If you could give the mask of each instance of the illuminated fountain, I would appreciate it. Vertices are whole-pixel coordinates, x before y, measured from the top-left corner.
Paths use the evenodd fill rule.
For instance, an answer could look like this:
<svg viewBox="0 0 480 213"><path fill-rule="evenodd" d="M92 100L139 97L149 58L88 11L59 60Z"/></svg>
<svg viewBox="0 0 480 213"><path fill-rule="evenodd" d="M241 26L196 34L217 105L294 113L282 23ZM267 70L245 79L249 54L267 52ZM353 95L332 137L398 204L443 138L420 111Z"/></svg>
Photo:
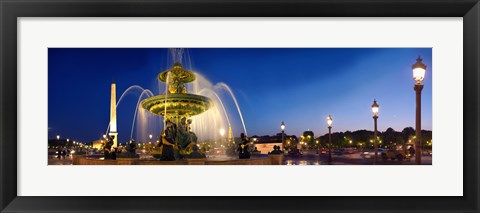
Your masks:
<svg viewBox="0 0 480 213"><path fill-rule="evenodd" d="M151 143L159 145L161 130L166 128L167 120L178 126L182 126L190 134L194 135L195 141L191 140L183 143L176 141L176 145L185 151L188 144L197 144L208 157L219 159L225 157L220 155L227 153L226 149L235 147L234 134L232 126L247 134L247 132L242 114L236 98L229 86L222 82L213 84L202 75L192 70L190 59L186 53L185 49L169 49L172 57L170 68L158 74L158 95L154 95L151 90L135 85L128 87L121 95L116 104L116 109L128 93L139 92L133 117L129 138L139 142L145 157L161 153L161 148L153 150L146 149L145 145ZM106 134L110 134L109 129L112 125L108 125ZM153 141L151 135L156 136ZM218 132L223 129L223 134Z"/></svg>
<svg viewBox="0 0 480 213"><path fill-rule="evenodd" d="M191 127L192 121L191 117L199 115L205 112L214 106L213 101L208 97L200 95L187 93L187 89L185 85L196 80L195 74L189 70L183 68L180 62L176 62L173 67L162 72L158 76L159 80L166 83L166 92L163 94L147 98L141 101L142 108L155 115L163 117L164 125L164 129L168 126L167 122L174 123L176 128L175 137L175 142L180 150L179 153L182 155L189 155L197 146L197 136L193 132Z"/></svg>

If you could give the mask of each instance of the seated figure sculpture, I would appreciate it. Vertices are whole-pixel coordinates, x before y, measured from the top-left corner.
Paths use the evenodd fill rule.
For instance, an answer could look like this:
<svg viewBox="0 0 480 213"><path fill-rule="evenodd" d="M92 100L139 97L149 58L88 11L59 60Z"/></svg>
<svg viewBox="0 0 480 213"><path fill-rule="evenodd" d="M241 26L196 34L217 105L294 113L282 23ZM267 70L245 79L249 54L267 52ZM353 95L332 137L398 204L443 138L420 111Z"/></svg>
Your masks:
<svg viewBox="0 0 480 213"><path fill-rule="evenodd" d="M105 160L110 159L112 159L112 151L113 141L115 137L114 135L111 135L106 143L105 142L104 149L104 158Z"/></svg>
<svg viewBox="0 0 480 213"><path fill-rule="evenodd" d="M273 148L275 149L273 151L268 154L282 154L281 147L276 145L275 144Z"/></svg>
<svg viewBox="0 0 480 213"><path fill-rule="evenodd" d="M166 127L168 127L163 131L162 132L162 139L160 143L161 143L162 147L162 155L160 158L161 161L173 161L175 160L175 156L173 148L175 145L175 132L174 134L175 129L175 125L167 119L166 123Z"/></svg>
<svg viewBox="0 0 480 213"><path fill-rule="evenodd" d="M187 129L187 125L186 120L188 120L184 117L185 118L182 118L178 126L177 132L176 136L175 141L180 145L181 149L185 149L191 143L189 131Z"/></svg>
<svg viewBox="0 0 480 213"><path fill-rule="evenodd" d="M198 139L195 133L191 131L191 125L192 121L193 120L189 119L187 121L187 130L189 134L190 137L190 141L194 143L197 143Z"/></svg>
<svg viewBox="0 0 480 213"><path fill-rule="evenodd" d="M191 127L190 126L192 121L191 120L184 117L185 118L182 118L178 126L178 127L175 140L177 144L178 144L180 149L179 154L184 157L189 157L191 153L195 151L194 149L196 145L198 139L196 135L191 131Z"/></svg>
<svg viewBox="0 0 480 213"><path fill-rule="evenodd" d="M126 145L126 152L119 155L119 157L124 158L139 158L140 156L136 153L137 145L134 139L132 138L130 141L130 143Z"/></svg>
<svg viewBox="0 0 480 213"><path fill-rule="evenodd" d="M195 154L202 154L198 152L198 146L196 147L197 140L197 136L192 132L190 127L191 123L191 120L183 117L178 125L178 126L169 119L166 122L166 128L164 132L162 132L162 137L160 145L162 146L162 156L159 160L175 160L175 158L189 158L193 156L197 157L206 157ZM197 152L193 155L190 155L194 152Z"/></svg>
<svg viewBox="0 0 480 213"><path fill-rule="evenodd" d="M205 154L201 153L197 145L195 143L192 147L192 151L188 156L188 158L204 158L206 157Z"/></svg>
<svg viewBox="0 0 480 213"><path fill-rule="evenodd" d="M136 153L136 144L134 139L132 138L128 147L129 147L129 150L128 150L131 155L135 155Z"/></svg>
<svg viewBox="0 0 480 213"><path fill-rule="evenodd" d="M249 145L248 146L249 141L248 137L243 133L242 132L240 136L242 141L237 150L238 150L239 154L239 159L248 159L250 158Z"/></svg>
<svg viewBox="0 0 480 213"><path fill-rule="evenodd" d="M174 151L174 141L171 137L170 139L171 134L168 132L171 131L171 127L167 127L167 129L163 131L162 132L161 145L162 143L162 152L160 160L163 161L173 161L175 160Z"/></svg>

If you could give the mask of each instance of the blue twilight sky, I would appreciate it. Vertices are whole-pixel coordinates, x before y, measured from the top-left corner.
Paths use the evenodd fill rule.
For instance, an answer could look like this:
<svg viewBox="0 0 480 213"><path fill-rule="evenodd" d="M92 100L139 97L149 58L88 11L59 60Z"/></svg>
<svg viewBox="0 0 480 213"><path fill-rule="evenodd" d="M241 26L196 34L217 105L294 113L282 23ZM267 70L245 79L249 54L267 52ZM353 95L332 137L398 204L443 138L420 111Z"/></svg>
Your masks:
<svg viewBox="0 0 480 213"><path fill-rule="evenodd" d="M415 96L413 85L411 66L420 54L427 68L422 95L422 128L432 130L432 53L430 48L194 48L185 50L184 58L189 62L185 67L190 68L202 75L212 83L224 82L231 87L238 100L249 135L270 135L280 132L280 122L285 121L287 134L301 135L303 131L310 129L318 136L327 133L326 116L330 114L333 118L333 131L373 129L371 107L374 97L380 106L378 125L380 131L385 131L389 126L398 131L415 124ZM103 134L109 122L110 85L113 80L117 85L117 99L130 85L138 85L150 89L155 93L159 92L157 78L158 73L168 68L174 63L168 49L160 48L48 48L48 112L49 138L53 138L58 134L65 138L86 142L97 139ZM126 95L118 109L118 127L120 141L128 140L136 104L140 92L133 92ZM226 104L230 114L234 117L232 125L236 137L243 130L232 101L224 96L228 100Z"/></svg>

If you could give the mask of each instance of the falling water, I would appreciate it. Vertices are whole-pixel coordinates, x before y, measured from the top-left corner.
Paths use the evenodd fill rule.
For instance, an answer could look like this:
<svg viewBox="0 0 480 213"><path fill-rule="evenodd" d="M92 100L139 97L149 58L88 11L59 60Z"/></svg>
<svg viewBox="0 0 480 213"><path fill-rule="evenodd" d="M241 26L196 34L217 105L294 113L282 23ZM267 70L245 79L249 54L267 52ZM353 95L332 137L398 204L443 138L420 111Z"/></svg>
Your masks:
<svg viewBox="0 0 480 213"><path fill-rule="evenodd" d="M167 114L167 97L169 92L168 88L170 79L170 75L171 73L169 72L168 71L166 80L165 85L165 95L164 112L164 116L166 116ZM167 119L164 117L163 122L164 126L164 130L166 130L166 123Z"/></svg>
<svg viewBox="0 0 480 213"><path fill-rule="evenodd" d="M214 96L219 103L223 110L225 117L227 120L229 126L231 126L231 125L227 112L223 103L221 99L218 95L217 93L210 89L206 88L204 88L197 93L200 95L206 95L207 91L210 94L214 95Z"/></svg>
<svg viewBox="0 0 480 213"><path fill-rule="evenodd" d="M236 98L231 89L229 86L222 82L219 83L214 86L217 87L217 86L223 88L227 90L232 98L236 106L238 112L241 119L242 124L245 132L245 135L248 135L244 121L243 116L240 109L239 105Z"/></svg>
<svg viewBox="0 0 480 213"><path fill-rule="evenodd" d="M139 106L143 96L145 93L148 97L152 97L153 95L153 93L149 90L147 89L143 91L142 92L139 97L137 102L135 111L132 123L130 138L133 138L133 130L135 126L136 117L138 110L138 106ZM146 120L143 116L144 119L141 120Z"/></svg>
<svg viewBox="0 0 480 213"><path fill-rule="evenodd" d="M126 92L128 92L134 89L138 89L143 92L145 89L140 86L136 85L132 85L134 86L131 86L124 91L118 100L116 105L117 109L123 99L124 95L128 93Z"/></svg>
<svg viewBox="0 0 480 213"><path fill-rule="evenodd" d="M186 85L188 90L190 93L204 96L210 98L212 105L210 109L203 113L199 115L192 117L192 129L197 135L199 139L208 140L213 140L218 138L220 129L226 129L230 126L232 126L232 122L227 109L225 103L215 90L213 84L200 74L195 71L196 80L191 83Z"/></svg>
<svg viewBox="0 0 480 213"><path fill-rule="evenodd" d="M191 117L192 121L192 125L191 126L192 130L197 136L200 140L204 140L208 141L217 139L219 135L219 129L224 128L226 123L224 119L222 119L222 115L218 109L220 107L214 103L212 107L204 113Z"/></svg>

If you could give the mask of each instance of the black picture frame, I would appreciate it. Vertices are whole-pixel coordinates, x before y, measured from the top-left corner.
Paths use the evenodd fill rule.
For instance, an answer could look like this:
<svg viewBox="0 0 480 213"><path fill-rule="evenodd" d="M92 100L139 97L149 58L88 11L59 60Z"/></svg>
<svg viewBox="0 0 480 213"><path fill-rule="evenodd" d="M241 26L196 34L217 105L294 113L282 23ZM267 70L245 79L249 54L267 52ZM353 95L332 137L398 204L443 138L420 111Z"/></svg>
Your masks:
<svg viewBox="0 0 480 213"><path fill-rule="evenodd" d="M478 103L479 99L479 26L480 5L477 0L261 0L257 1L249 0L141 0L97 1L89 0L0 0L1 29L0 116L0 206L2 212L84 212L88 211L123 212L189 212L193 211L204 212L269 212L273 211L286 212L447 212L479 212L479 148L478 143L479 125ZM463 17L463 54L464 112L463 116L464 138L451 143L463 143L464 156L463 161L463 188L464 196L458 197L33 197L17 196L17 54L17 17L183 17L193 17L417 17ZM231 185L233 191L239 186ZM451 70L453 74L461 70Z"/></svg>

